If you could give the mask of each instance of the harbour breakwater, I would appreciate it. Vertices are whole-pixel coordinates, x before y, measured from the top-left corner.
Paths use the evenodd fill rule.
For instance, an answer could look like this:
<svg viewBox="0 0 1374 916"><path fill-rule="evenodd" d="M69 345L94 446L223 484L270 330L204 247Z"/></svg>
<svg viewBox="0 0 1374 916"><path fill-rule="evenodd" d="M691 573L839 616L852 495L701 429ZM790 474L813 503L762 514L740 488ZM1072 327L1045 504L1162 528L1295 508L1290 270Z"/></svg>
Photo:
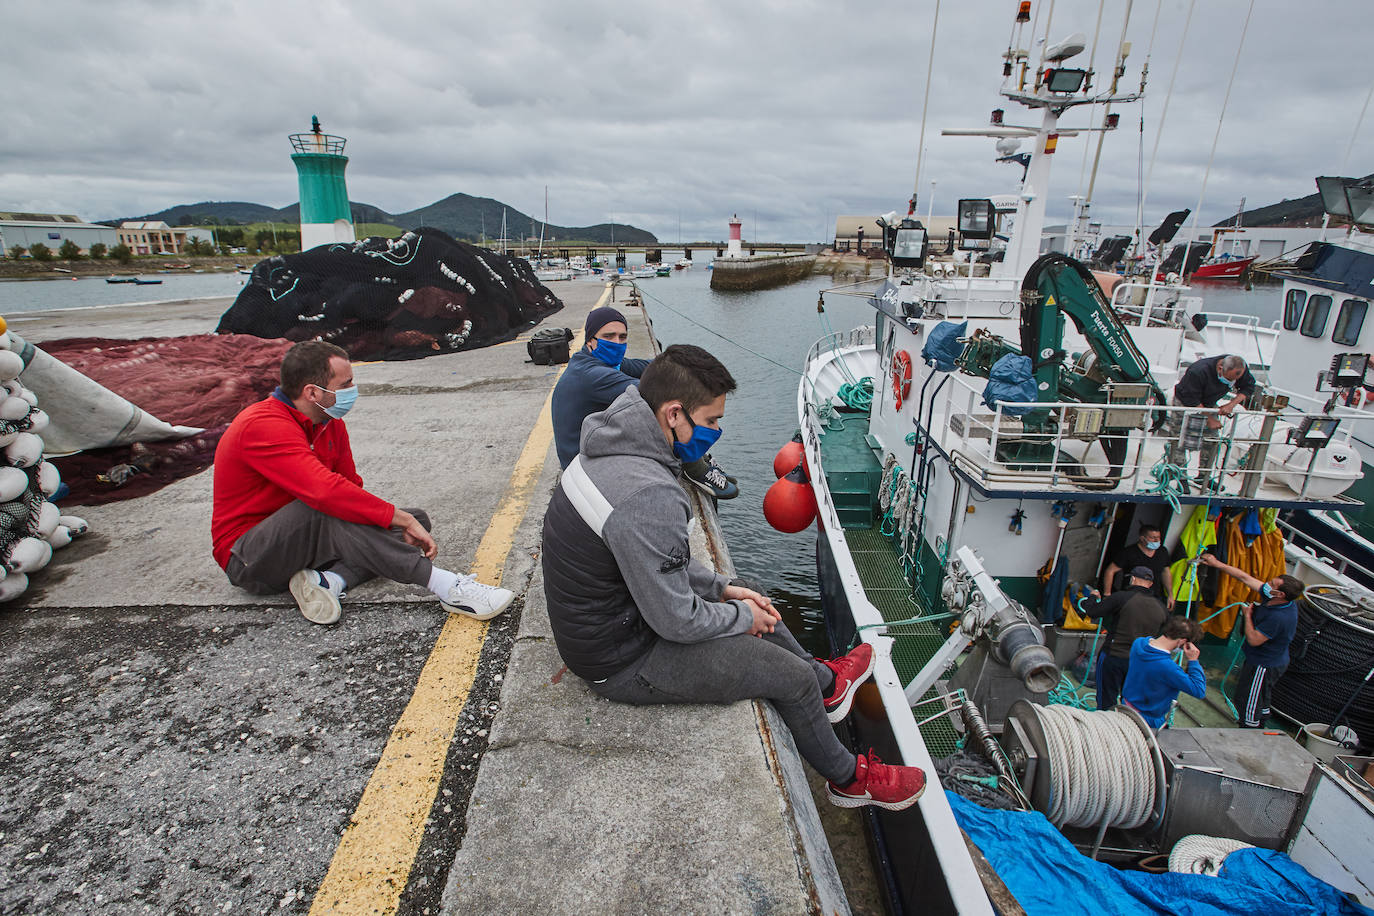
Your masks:
<svg viewBox="0 0 1374 916"><path fill-rule="evenodd" d="M772 288L804 279L812 273L817 259L814 255L795 255L765 256L730 259L719 258L714 261L710 285L713 290L758 290Z"/></svg>

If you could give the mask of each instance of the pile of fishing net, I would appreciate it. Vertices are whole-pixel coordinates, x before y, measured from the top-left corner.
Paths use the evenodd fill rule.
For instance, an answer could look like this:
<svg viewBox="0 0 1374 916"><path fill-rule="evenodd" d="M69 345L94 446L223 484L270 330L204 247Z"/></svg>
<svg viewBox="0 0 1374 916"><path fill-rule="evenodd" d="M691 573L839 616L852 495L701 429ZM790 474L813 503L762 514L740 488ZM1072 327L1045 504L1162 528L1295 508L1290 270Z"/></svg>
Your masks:
<svg viewBox="0 0 1374 916"><path fill-rule="evenodd" d="M0 324L0 603L15 599L29 588L29 576L49 565L54 549L65 546L88 529L86 522L78 517L64 515L48 498L56 493L62 481L55 465L43 459L45 444L42 435L49 425L49 417L38 405L38 396L17 380L25 368L24 358L12 348L19 342Z"/></svg>
<svg viewBox="0 0 1374 916"><path fill-rule="evenodd" d="M512 338L562 308L562 302L537 281L528 262L455 240L438 229L420 228L393 239L370 237L355 242L321 246L296 254L276 256L259 262L238 298L221 319L216 332L292 340L322 339L344 347L355 360L410 359L474 348Z"/></svg>
<svg viewBox="0 0 1374 916"><path fill-rule="evenodd" d="M54 424L69 424L69 413L82 417L105 416L99 425L87 419L83 428L67 431L58 441L68 456L54 459L71 491L66 498L89 506L144 495L211 466L219 438L239 410L267 396L278 384L280 363L291 342L280 340L265 341L252 336L203 334L168 338L117 339L75 338L45 342L41 350L29 347L35 353L25 377L54 362L50 370L71 369L53 380L61 410L55 410ZM78 399L76 387L83 384L92 389L88 397Z"/></svg>

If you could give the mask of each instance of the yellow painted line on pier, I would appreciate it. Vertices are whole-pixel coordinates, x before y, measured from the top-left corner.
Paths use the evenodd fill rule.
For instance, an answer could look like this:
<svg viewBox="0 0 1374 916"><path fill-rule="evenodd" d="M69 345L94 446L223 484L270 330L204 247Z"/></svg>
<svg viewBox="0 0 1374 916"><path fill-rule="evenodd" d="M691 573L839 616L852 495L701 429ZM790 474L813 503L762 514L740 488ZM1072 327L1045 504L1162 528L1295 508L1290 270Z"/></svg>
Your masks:
<svg viewBox="0 0 1374 916"><path fill-rule="evenodd" d="M456 726L474 680L488 624L450 614L418 678L416 689L392 732L311 905L310 914L390 914L396 911L422 840L426 820L433 807ZM484 583L499 584L518 527L526 513L552 440L551 388L514 468L505 492L478 547L471 570ZM576 333L572 346L580 346L581 331ZM609 297L609 287L598 303L598 307Z"/></svg>

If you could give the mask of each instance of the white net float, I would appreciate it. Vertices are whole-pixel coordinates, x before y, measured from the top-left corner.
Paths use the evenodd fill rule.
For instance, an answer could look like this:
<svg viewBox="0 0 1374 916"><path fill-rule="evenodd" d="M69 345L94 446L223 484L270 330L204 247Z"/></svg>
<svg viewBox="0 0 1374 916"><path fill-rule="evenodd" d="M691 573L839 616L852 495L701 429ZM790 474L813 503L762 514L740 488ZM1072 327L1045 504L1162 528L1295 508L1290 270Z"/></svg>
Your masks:
<svg viewBox="0 0 1374 916"><path fill-rule="evenodd" d="M46 496L52 496L57 490L61 482L60 472L55 465L47 461L43 461L38 464L37 479L40 491ZM0 489L0 499L4 499L3 489ZM7 469L0 468L0 473Z"/></svg>
<svg viewBox="0 0 1374 916"><path fill-rule="evenodd" d="M73 539L71 530L65 526L59 524L47 538L48 543L56 550L69 545Z"/></svg>
<svg viewBox="0 0 1374 916"><path fill-rule="evenodd" d="M28 415L29 428L28 431L35 434L39 434L49 426L50 418L46 412L39 408L34 407Z"/></svg>
<svg viewBox="0 0 1374 916"><path fill-rule="evenodd" d="M28 475L23 471L14 467L0 467L0 502L10 502L18 499L27 489L29 485Z"/></svg>
<svg viewBox="0 0 1374 916"><path fill-rule="evenodd" d="M11 549L6 565L10 572L29 573L42 569L49 563L52 557L52 546L45 541L32 537L25 537L16 542Z"/></svg>
<svg viewBox="0 0 1374 916"><path fill-rule="evenodd" d="M11 421L20 421L28 416L32 406L23 398L12 395L0 402L0 419Z"/></svg>
<svg viewBox="0 0 1374 916"><path fill-rule="evenodd" d="M20 596L28 587L28 576L19 572L7 576L0 583L0 602L7 602Z"/></svg>
<svg viewBox="0 0 1374 916"><path fill-rule="evenodd" d="M57 506L51 502L43 501L32 525L34 534L38 537L47 540L59 526L61 513Z"/></svg>
<svg viewBox="0 0 1374 916"><path fill-rule="evenodd" d="M83 519L79 517L68 515L62 515L59 520L59 524L69 529L73 537L79 536L86 533L89 529L88 523Z"/></svg>
<svg viewBox="0 0 1374 916"><path fill-rule="evenodd" d="M4 448L5 457L12 466L19 468L28 467L38 463L41 459L43 448L43 440L36 434L24 432L18 434L14 440Z"/></svg>
<svg viewBox="0 0 1374 916"><path fill-rule="evenodd" d="M7 380L15 379L23 372L24 364L22 357L10 350L0 350L0 379Z"/></svg>

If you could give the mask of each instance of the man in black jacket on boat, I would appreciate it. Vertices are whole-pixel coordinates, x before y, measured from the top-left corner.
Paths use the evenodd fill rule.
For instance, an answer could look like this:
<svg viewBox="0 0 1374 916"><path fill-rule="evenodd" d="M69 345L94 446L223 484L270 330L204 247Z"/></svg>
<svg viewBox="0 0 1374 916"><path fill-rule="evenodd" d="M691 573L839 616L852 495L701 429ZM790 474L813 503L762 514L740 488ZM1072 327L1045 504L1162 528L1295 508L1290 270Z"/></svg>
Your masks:
<svg viewBox="0 0 1374 916"><path fill-rule="evenodd" d="M1255 392L1258 384L1241 356L1231 354L1204 358L1191 363L1175 387L1172 402L1174 406L1198 408L1219 408L1219 415L1208 413L1199 456L1199 465L1196 483L1205 487L1210 478L1220 444L1218 433L1223 426L1222 417L1229 417L1236 408ZM1165 453L1171 463L1181 468L1187 468L1188 454L1177 442L1186 413L1182 411L1169 412L1164 431L1172 440Z"/></svg>
<svg viewBox="0 0 1374 916"><path fill-rule="evenodd" d="M1086 615L1094 619L1107 618L1107 645L1099 657L1097 672L1097 709L1104 710L1115 706L1128 672L1132 644L1139 637L1154 638L1168 619L1168 612L1153 592L1154 574L1148 566L1137 566L1130 571L1127 587L1104 598L1096 589L1083 605Z"/></svg>

